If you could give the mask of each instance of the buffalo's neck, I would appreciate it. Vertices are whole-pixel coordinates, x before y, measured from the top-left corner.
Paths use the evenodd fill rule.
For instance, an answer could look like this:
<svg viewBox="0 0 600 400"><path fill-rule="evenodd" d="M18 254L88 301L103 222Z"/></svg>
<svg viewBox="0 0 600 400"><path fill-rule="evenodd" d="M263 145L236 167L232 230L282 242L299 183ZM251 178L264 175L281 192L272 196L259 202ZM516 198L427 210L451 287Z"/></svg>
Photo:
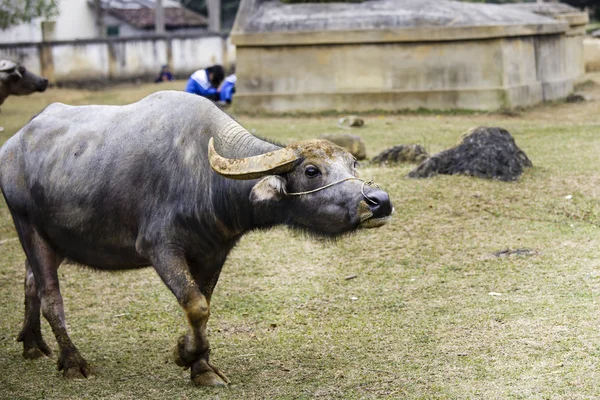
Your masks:
<svg viewBox="0 0 600 400"><path fill-rule="evenodd" d="M216 184L221 186L219 190L214 190L216 186L213 186L212 195L212 203L214 208L215 222L217 230L223 233L223 238L236 240L245 233L254 230L268 228L286 222L283 204L277 203L273 203L253 204L250 200L250 192L258 180L243 181L226 179L213 179L213 181L218 180Z"/></svg>
<svg viewBox="0 0 600 400"><path fill-rule="evenodd" d="M206 170L208 177L204 175L189 185L186 191L191 187L201 188L195 191L197 207L193 217L195 229L211 232L211 238L202 238L202 242L209 243L209 247L215 248L225 246L229 246L240 238L243 234L252 230L271 226L276 224L276 216L255 207L250 201L250 192L258 180L236 180L223 177L218 175L212 171L207 159L203 159L196 168L202 171ZM214 137L218 151L222 151L224 156L230 158L244 158L258 155L282 148L277 145L253 136L224 113L219 113L211 116L210 127L209 131L216 131ZM206 137L198 144L202 150L207 149ZM210 201L206 202L207 191L210 197ZM197 179L192 173L191 180Z"/></svg>

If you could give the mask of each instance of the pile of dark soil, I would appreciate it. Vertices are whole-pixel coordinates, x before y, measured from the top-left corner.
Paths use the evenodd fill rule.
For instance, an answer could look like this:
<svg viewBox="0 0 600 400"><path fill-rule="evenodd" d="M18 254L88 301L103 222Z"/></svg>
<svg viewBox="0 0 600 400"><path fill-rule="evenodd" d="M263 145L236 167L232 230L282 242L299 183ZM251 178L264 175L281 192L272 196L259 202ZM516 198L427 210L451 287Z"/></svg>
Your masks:
<svg viewBox="0 0 600 400"><path fill-rule="evenodd" d="M516 144L510 133L503 128L493 127L478 127L466 133L458 146L438 153L423 162L415 169L408 174L410 178L425 178L440 174L460 174L490 179L495 179L503 181L516 181L523 172L525 167L532 167L532 163L527 156Z"/></svg>

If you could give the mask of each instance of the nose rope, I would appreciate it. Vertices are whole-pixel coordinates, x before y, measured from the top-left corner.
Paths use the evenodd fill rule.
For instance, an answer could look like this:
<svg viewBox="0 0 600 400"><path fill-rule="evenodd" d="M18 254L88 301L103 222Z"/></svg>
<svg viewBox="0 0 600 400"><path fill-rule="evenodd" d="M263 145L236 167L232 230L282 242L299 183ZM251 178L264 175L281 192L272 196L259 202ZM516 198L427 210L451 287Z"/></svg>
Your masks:
<svg viewBox="0 0 600 400"><path fill-rule="evenodd" d="M372 187L379 188L379 186L372 180L366 181L359 178L353 177L349 177L331 183L315 189L309 191L290 193L286 192L287 195L295 196L299 196L314 193L325 189L340 183L350 180L358 180L362 182L361 193L365 199L369 202L373 204L378 204L377 202L368 197L364 191L364 185L368 185Z"/></svg>

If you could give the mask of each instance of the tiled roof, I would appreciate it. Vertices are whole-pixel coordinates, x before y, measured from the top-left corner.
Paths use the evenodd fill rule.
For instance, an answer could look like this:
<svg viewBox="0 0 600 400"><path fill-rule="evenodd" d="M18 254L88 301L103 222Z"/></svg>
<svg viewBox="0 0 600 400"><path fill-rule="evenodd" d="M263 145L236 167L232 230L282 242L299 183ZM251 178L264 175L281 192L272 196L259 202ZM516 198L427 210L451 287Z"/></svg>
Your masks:
<svg viewBox="0 0 600 400"><path fill-rule="evenodd" d="M183 8L164 8L165 23L166 29L185 28L201 28L209 26L207 18L190 10ZM125 9L115 8L108 8L108 13L121 20L140 29L154 29L155 9L151 8Z"/></svg>

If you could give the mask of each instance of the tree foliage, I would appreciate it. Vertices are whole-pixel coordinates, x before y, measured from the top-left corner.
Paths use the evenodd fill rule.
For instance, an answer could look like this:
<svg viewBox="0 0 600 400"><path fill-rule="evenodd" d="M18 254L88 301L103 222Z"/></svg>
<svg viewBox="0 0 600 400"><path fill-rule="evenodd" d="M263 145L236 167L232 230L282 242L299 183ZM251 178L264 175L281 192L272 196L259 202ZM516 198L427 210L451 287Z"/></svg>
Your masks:
<svg viewBox="0 0 600 400"><path fill-rule="evenodd" d="M39 17L50 18L58 13L58 0L0 0L0 29L5 29L11 26L25 22L29 22L33 19Z"/></svg>

